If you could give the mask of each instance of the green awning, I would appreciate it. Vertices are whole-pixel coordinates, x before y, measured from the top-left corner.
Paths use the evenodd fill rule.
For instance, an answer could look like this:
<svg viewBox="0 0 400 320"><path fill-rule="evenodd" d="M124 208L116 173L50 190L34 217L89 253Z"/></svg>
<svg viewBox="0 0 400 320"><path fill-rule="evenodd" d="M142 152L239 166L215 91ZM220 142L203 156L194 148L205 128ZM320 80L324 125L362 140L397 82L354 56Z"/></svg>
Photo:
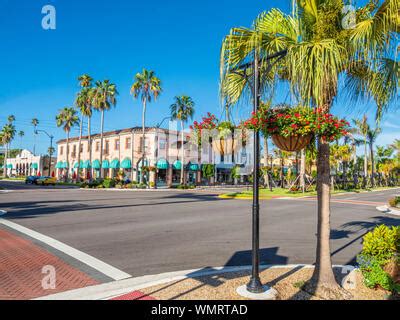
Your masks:
<svg viewBox="0 0 400 320"><path fill-rule="evenodd" d="M168 163L166 159L159 159L157 162L156 167L159 169L168 169Z"/></svg>
<svg viewBox="0 0 400 320"><path fill-rule="evenodd" d="M64 169L69 168L69 163L65 161L64 160L62 168L66 168Z"/></svg>
<svg viewBox="0 0 400 320"><path fill-rule="evenodd" d="M32 163L31 166L32 169L38 169L38 163Z"/></svg>
<svg viewBox="0 0 400 320"><path fill-rule="evenodd" d="M181 169L182 165L180 160L176 160L173 164L173 168L177 170Z"/></svg>
<svg viewBox="0 0 400 320"><path fill-rule="evenodd" d="M85 160L83 163L82 168L85 169L89 169L91 167L90 162L89 160Z"/></svg>
<svg viewBox="0 0 400 320"><path fill-rule="evenodd" d="M92 163L92 168L95 169L99 169L101 168L100 161L96 159L96 161L95 159Z"/></svg>
<svg viewBox="0 0 400 320"><path fill-rule="evenodd" d="M78 166L78 162L75 163L74 168L83 168L83 160L81 160Z"/></svg>
<svg viewBox="0 0 400 320"><path fill-rule="evenodd" d="M107 160L103 160L102 163L102 168L105 169L109 169L110 167L109 161Z"/></svg>
<svg viewBox="0 0 400 320"><path fill-rule="evenodd" d="M194 171L198 171L200 170L200 166L198 164L194 163L189 163L188 166L188 170Z"/></svg>
<svg viewBox="0 0 400 320"><path fill-rule="evenodd" d="M13 168L12 164L7 164L7 166L5 166L9 169L12 169Z"/></svg>
<svg viewBox="0 0 400 320"><path fill-rule="evenodd" d="M125 158L121 163L121 168L126 169L131 169L131 167L132 167L130 158Z"/></svg>
<svg viewBox="0 0 400 320"><path fill-rule="evenodd" d="M63 168L63 162L62 161L58 161L55 167L55 168L59 169Z"/></svg>
<svg viewBox="0 0 400 320"><path fill-rule="evenodd" d="M120 163L118 159L113 159L110 165L110 166L112 169L116 169L120 167Z"/></svg>

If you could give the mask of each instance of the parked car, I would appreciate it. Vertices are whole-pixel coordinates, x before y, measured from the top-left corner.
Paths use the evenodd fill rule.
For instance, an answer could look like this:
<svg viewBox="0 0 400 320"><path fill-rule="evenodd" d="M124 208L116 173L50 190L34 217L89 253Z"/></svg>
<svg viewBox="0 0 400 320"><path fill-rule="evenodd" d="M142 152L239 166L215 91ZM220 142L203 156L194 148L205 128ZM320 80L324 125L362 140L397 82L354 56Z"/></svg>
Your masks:
<svg viewBox="0 0 400 320"><path fill-rule="evenodd" d="M36 176L27 176L25 180L25 184L36 184L37 180L40 177Z"/></svg>
<svg viewBox="0 0 400 320"><path fill-rule="evenodd" d="M44 186L45 185L51 185L55 186L55 185L57 181L55 177L46 176L42 176L44 177L41 177L36 180L36 184Z"/></svg>

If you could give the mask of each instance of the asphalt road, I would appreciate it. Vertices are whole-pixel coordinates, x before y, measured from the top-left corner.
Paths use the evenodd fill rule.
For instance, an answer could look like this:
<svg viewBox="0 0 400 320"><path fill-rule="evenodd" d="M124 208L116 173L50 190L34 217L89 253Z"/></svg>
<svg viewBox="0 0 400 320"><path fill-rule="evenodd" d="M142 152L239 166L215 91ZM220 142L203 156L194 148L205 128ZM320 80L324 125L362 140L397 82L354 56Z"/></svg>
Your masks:
<svg viewBox="0 0 400 320"><path fill-rule="evenodd" d="M54 238L95 257L135 276L210 266L247 265L251 264L251 201L218 199L212 191L139 191L131 192L79 190L75 188L26 186L20 183L0 181L0 187L13 190L8 193L0 192L0 209L9 211L4 218ZM288 200L276 199L261 202L261 262L265 264L313 263L315 259L316 200ZM345 264L353 262L361 247L362 236L375 225L383 223L400 226L400 217L383 215L374 208L399 192L395 190L335 196L332 203L332 248L333 264Z"/></svg>

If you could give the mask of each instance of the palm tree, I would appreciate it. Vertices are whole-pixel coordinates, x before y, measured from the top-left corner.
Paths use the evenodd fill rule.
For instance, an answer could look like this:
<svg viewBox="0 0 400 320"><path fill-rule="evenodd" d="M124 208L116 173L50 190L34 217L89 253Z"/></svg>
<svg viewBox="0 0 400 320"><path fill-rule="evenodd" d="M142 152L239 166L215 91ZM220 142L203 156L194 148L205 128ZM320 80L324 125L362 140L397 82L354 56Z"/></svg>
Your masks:
<svg viewBox="0 0 400 320"><path fill-rule="evenodd" d="M184 141L185 143L184 134L184 125L188 120L193 118L194 112L194 108L195 104L191 97L184 95L180 96L175 96L175 102L170 106L171 112L171 118L174 120L179 120L181 127L181 174L180 181L181 185L186 185L186 180L184 177L185 174L184 169L185 165L184 156Z"/></svg>
<svg viewBox="0 0 400 320"><path fill-rule="evenodd" d="M249 95L252 84L253 64L260 70L260 93L265 93L277 79L276 74L282 79L288 80L292 90L305 105L312 105L322 113L328 114L339 91L343 89L351 97L373 97L377 105L378 114L396 97L398 73L394 72L399 64L386 56L386 52L393 52L392 34L398 30L398 0L372 1L357 11L358 21L352 30L346 23L340 23L343 18L342 9L345 4L344 0L308 0L297 1L298 13L294 18L276 9L261 14L256 20L252 29L235 27L223 42L221 53L221 90L223 96L229 96L232 102L237 102L241 97ZM317 177L318 212L316 262L311 284L316 284L311 290L326 297L334 295L340 291L333 272L330 251L330 183L329 142L318 136ZM279 52L283 57L272 68L268 68L269 62L264 58ZM346 80L346 86L341 86L340 77Z"/></svg>
<svg viewBox="0 0 400 320"><path fill-rule="evenodd" d="M24 131L22 131L22 130L18 132L18 136L19 136L21 140L20 143L21 143L20 147L22 150L22 140L25 134Z"/></svg>
<svg viewBox="0 0 400 320"><path fill-rule="evenodd" d="M364 143L364 176L367 177L368 173L368 159L367 152L368 154L367 147L368 143L367 142L367 134L369 127L367 117L365 114L362 119L362 120L357 119L353 119L353 122L356 127L357 131L356 132L363 137L363 140L357 140L356 138L356 145L359 144Z"/></svg>
<svg viewBox="0 0 400 320"><path fill-rule="evenodd" d="M375 186L375 181L374 177L375 173L375 168L374 149L374 145L378 136L381 132L381 129L378 127L374 129L371 129L368 125L367 136L367 142L369 147L371 163L371 184L373 189Z"/></svg>
<svg viewBox="0 0 400 320"><path fill-rule="evenodd" d="M392 145L391 143L391 146L395 151L397 155L397 161L400 166L400 139L395 139L393 143Z"/></svg>
<svg viewBox="0 0 400 320"><path fill-rule="evenodd" d="M32 126L33 124L34 130L34 137L33 154L35 155L36 142L36 138L37 134L36 130L39 123L39 120L37 118L33 118L31 122Z"/></svg>
<svg viewBox="0 0 400 320"><path fill-rule="evenodd" d="M66 144L66 157L67 169L66 167L67 173L65 178L66 180L68 179L69 171L69 137L72 126L73 127L78 124L79 124L79 118L77 115L77 110L72 107L66 107L62 109L61 109L56 117L56 123L58 127L63 127L64 132L65 132L67 137Z"/></svg>
<svg viewBox="0 0 400 320"><path fill-rule="evenodd" d="M7 123L2 129L0 133L1 140L1 144L5 146L5 151L3 168L3 175L6 179L7 175L7 163L9 148L9 146L11 142L14 138L16 131L15 126L11 123Z"/></svg>
<svg viewBox="0 0 400 320"><path fill-rule="evenodd" d="M161 84L161 80L156 76L154 71L143 69L141 73L137 73L134 78L134 82L131 88L131 94L133 94L134 98L138 98L140 96L142 103L142 143L141 147L142 155L141 160L142 166L144 166L145 156L145 121L146 109L147 103L151 103L152 99L156 100L160 94L162 90ZM143 174L142 169L140 176L140 183L143 183Z"/></svg>
<svg viewBox="0 0 400 320"><path fill-rule="evenodd" d="M85 74L77 78L80 82L81 90L78 94L75 103L81 113L80 126L80 132L78 146L78 173L80 168L81 152L82 131L83 127L83 117L86 116L89 118L88 114L92 114L90 97L89 93L91 92L90 88L92 79L89 75ZM89 144L90 155L91 153L91 146L89 141ZM79 174L77 174L77 179L79 179ZM90 125L88 122L88 131ZM89 160L91 164L91 156Z"/></svg>
<svg viewBox="0 0 400 320"><path fill-rule="evenodd" d="M115 84L111 84L109 80L105 80L101 81L96 81L95 92L93 98L93 108L101 112L101 127L100 158L100 162L102 165L103 155L103 143L104 121L104 112L108 110L113 106L115 106L117 102L116 97L118 94ZM100 178L102 178L103 174L102 170L100 170Z"/></svg>
<svg viewBox="0 0 400 320"><path fill-rule="evenodd" d="M7 119L9 124L13 124L15 120L15 116L13 115L9 115Z"/></svg>

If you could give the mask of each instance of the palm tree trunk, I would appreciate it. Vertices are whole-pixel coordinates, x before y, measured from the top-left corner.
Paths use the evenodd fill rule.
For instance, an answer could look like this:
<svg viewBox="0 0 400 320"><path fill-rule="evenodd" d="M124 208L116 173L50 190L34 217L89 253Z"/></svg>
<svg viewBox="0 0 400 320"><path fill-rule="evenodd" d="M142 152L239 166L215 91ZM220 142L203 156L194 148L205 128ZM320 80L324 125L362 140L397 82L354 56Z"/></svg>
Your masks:
<svg viewBox="0 0 400 320"><path fill-rule="evenodd" d="M332 267L330 248L330 150L329 143L319 138L318 144L317 167L317 185L318 207L317 238L316 261L313 278L316 282L316 291L327 289L337 289L338 285L335 279Z"/></svg>
<svg viewBox="0 0 400 320"><path fill-rule="evenodd" d="M198 145L198 160L197 158L198 164L198 171L196 173L196 184L199 185L201 184L201 158L202 152L201 145Z"/></svg>
<svg viewBox="0 0 400 320"><path fill-rule="evenodd" d="M264 161L266 168L265 167L264 180L264 186L265 188L269 188L270 186L268 170L268 160L269 156L268 145L268 141L266 136L264 136Z"/></svg>
<svg viewBox="0 0 400 320"><path fill-rule="evenodd" d="M370 149L371 165L371 185L373 189L375 187L375 183L374 176L375 170L374 155L373 144L371 141L370 145Z"/></svg>
<svg viewBox="0 0 400 320"><path fill-rule="evenodd" d="M303 194L304 193L306 188L305 185L305 172L306 166L305 151L303 148L301 151L301 157L300 174L300 186L302 190Z"/></svg>
<svg viewBox="0 0 400 320"><path fill-rule="evenodd" d="M7 167L8 151L8 145L6 142L5 147L5 154L4 158L3 173L4 178L7 178L8 176L7 172L8 168Z"/></svg>
<svg viewBox="0 0 400 320"><path fill-rule="evenodd" d="M184 123L185 122L181 121L181 175L180 184L182 185L186 185L186 180L184 177L185 172L184 171Z"/></svg>
<svg viewBox="0 0 400 320"><path fill-rule="evenodd" d="M144 163L145 157L145 122L146 104L147 100L145 98L143 101L142 120L142 154L141 165L142 167L146 164ZM140 173L140 182L142 185L143 181L144 170L141 170Z"/></svg>
<svg viewBox="0 0 400 320"><path fill-rule="evenodd" d="M76 181L79 181L80 183L80 174L79 176L80 171L81 167L80 169L81 151L82 136L83 126L83 114L81 114L80 125L80 131L78 145L78 160L77 158L78 163L77 176Z"/></svg>
<svg viewBox="0 0 400 320"><path fill-rule="evenodd" d="M368 154L367 149L367 143L365 139L364 146L364 171L365 179L367 178L368 172L368 163L367 152Z"/></svg>
<svg viewBox="0 0 400 320"><path fill-rule="evenodd" d="M90 169L89 168L90 175L90 179L88 180L92 181L93 174L92 161L92 149L91 132L91 119L89 115L88 120L88 139L89 153Z"/></svg>
<svg viewBox="0 0 400 320"><path fill-rule="evenodd" d="M67 161L66 170L65 182L69 181L68 180L69 174L69 168L70 170L69 163L69 131L67 131L67 135L66 152L66 163Z"/></svg>
<svg viewBox="0 0 400 320"><path fill-rule="evenodd" d="M101 129L100 146L100 178L103 178L103 170L102 166L103 160L103 138L104 120L104 110L102 110L101 113Z"/></svg>

